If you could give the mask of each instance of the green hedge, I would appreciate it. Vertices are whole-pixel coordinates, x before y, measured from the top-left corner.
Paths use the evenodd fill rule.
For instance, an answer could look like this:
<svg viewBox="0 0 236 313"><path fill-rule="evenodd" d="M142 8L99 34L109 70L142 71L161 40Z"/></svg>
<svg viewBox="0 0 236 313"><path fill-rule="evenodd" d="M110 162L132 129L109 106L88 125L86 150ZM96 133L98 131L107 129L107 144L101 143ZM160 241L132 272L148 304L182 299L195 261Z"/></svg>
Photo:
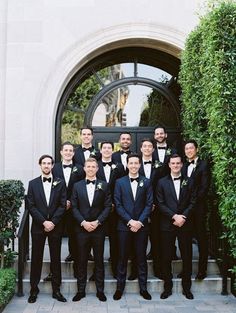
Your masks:
<svg viewBox="0 0 236 313"><path fill-rule="evenodd" d="M9 301L14 294L15 290L16 278L16 274L15 270L11 268L12 269L0 269L0 308L9 302Z"/></svg>
<svg viewBox="0 0 236 313"><path fill-rule="evenodd" d="M206 15L201 18L200 23L191 33L187 39L185 49L182 55L182 62L179 82L182 88L182 102L183 108L182 113L184 136L190 138L196 138L200 145L202 155L212 160L213 168L213 184L219 200L218 206L222 222L227 231L226 234L231 247L233 257L236 258L236 159L235 155L236 147L236 48L236 3L233 1L214 1L214 6Z"/></svg>

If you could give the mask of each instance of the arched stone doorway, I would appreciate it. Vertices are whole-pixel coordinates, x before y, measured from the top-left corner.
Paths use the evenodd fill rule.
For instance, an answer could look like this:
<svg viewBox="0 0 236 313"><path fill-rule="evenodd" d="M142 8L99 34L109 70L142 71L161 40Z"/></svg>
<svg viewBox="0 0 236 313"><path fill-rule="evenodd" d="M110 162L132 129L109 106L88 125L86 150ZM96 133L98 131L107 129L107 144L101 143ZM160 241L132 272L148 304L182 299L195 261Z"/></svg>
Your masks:
<svg viewBox="0 0 236 313"><path fill-rule="evenodd" d="M95 57L76 73L72 78L65 89L60 101L57 113L56 122L56 154L58 159L61 141L70 140L76 144L79 143L79 128L85 125L93 126L95 134L95 144L97 145L104 139L117 142L120 132L125 130L131 132L133 136L133 149L138 151L139 141L144 137L152 137L153 133L153 126L157 124L162 124L167 128L170 143L180 148L181 140L180 103L179 104L180 89L177 82L180 63L179 59L171 54L154 48L152 43L152 48L143 46L117 48L101 54ZM118 105L122 100L126 107L132 95L133 99L137 98L137 103L130 105L130 111L128 116L123 107ZM142 89L146 97L143 102L138 99L138 95L142 95ZM136 113L136 122L130 122L134 117Z"/></svg>

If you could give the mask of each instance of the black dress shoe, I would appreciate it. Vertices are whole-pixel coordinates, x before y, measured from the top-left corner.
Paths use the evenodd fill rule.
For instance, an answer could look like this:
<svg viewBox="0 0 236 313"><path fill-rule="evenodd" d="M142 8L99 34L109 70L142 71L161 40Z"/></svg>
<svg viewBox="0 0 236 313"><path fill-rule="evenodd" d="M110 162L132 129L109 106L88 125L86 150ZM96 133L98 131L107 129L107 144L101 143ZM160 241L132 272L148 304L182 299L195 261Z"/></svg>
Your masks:
<svg viewBox="0 0 236 313"><path fill-rule="evenodd" d="M73 260L73 258L71 254L69 254L65 259L66 262L72 262Z"/></svg>
<svg viewBox="0 0 236 313"><path fill-rule="evenodd" d="M92 254L90 252L88 259L90 261L94 261L94 258Z"/></svg>
<svg viewBox="0 0 236 313"><path fill-rule="evenodd" d="M52 281L52 273L49 273L43 280L44 282L48 282Z"/></svg>
<svg viewBox="0 0 236 313"><path fill-rule="evenodd" d="M94 273L89 277L89 281L95 281L95 277Z"/></svg>
<svg viewBox="0 0 236 313"><path fill-rule="evenodd" d="M77 292L75 296L74 296L72 300L73 302L80 301L82 298L86 297L86 296L85 292Z"/></svg>
<svg viewBox="0 0 236 313"><path fill-rule="evenodd" d="M140 295L146 300L151 300L152 298L150 294L149 294L147 290L142 290L144 291L140 291Z"/></svg>
<svg viewBox="0 0 236 313"><path fill-rule="evenodd" d="M159 272L155 271L157 272L154 272L154 276L160 279L161 280L163 280L163 276L161 272L158 271Z"/></svg>
<svg viewBox="0 0 236 313"><path fill-rule="evenodd" d="M151 252L149 252L146 257L147 260L153 260L153 257Z"/></svg>
<svg viewBox="0 0 236 313"><path fill-rule="evenodd" d="M123 293L119 290L116 290L115 294L113 295L113 299L116 300L120 300L122 296Z"/></svg>
<svg viewBox="0 0 236 313"><path fill-rule="evenodd" d="M181 273L177 274L177 278L182 278L183 276L183 272L179 272Z"/></svg>
<svg viewBox="0 0 236 313"><path fill-rule="evenodd" d="M28 299L28 303L35 303L37 299L37 293L34 293L30 294L30 295Z"/></svg>
<svg viewBox="0 0 236 313"><path fill-rule="evenodd" d="M52 297L57 300L61 302L67 302L66 298L64 298L64 296L59 292L61 291L56 291L58 292L53 292Z"/></svg>
<svg viewBox="0 0 236 313"><path fill-rule="evenodd" d="M129 282L130 281L134 281L133 280L137 279L137 274L135 273L131 273L128 277Z"/></svg>
<svg viewBox="0 0 236 313"><path fill-rule="evenodd" d="M163 291L161 295L160 296L161 299L166 299L170 296L172 295L172 291Z"/></svg>
<svg viewBox="0 0 236 313"><path fill-rule="evenodd" d="M179 260L178 256L176 254L172 256L172 260L174 261L175 260Z"/></svg>
<svg viewBox="0 0 236 313"><path fill-rule="evenodd" d="M197 280L202 280L207 277L207 276L206 272L198 272L195 278Z"/></svg>
<svg viewBox="0 0 236 313"><path fill-rule="evenodd" d="M194 297L192 293L190 292L192 291L184 291L183 289L183 294L186 298L191 300L195 298Z"/></svg>
<svg viewBox="0 0 236 313"><path fill-rule="evenodd" d="M98 292L97 291L96 296L99 300L103 302L107 301L107 299L104 293L102 292Z"/></svg>

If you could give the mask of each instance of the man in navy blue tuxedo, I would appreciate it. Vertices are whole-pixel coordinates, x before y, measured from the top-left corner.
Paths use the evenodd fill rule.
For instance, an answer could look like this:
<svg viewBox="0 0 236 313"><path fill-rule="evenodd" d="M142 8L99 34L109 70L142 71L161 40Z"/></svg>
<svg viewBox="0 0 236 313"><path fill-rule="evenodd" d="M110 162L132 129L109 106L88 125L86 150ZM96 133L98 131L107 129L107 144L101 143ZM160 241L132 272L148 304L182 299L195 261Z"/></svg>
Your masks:
<svg viewBox="0 0 236 313"><path fill-rule="evenodd" d="M188 177L193 180L196 186L197 191L195 208L194 213L194 234L196 237L198 242L199 254L198 272L196 276L196 279L200 280L204 279L207 275L208 249L208 243L206 223L207 213L207 197L210 181L210 171L208 162L199 158L198 155L198 143L194 140L190 140L185 143L184 151L188 161L184 163L182 170L183 175Z"/></svg>
<svg viewBox="0 0 236 313"><path fill-rule="evenodd" d="M141 165L140 158L137 154L130 154L127 158L127 167L129 171L129 175L122 177L116 181L114 197L116 208L119 218L117 227L118 231L119 247L119 255L117 271L117 289L113 297L114 300L119 300L122 296L125 286L128 258L131 246L133 244L135 248L135 256L137 264L140 293L143 298L147 300L151 300L151 296L147 290L147 266L146 253L148 237L148 219L152 210L153 198L153 192L150 180L138 174Z"/></svg>
<svg viewBox="0 0 236 313"><path fill-rule="evenodd" d="M29 211L32 217L32 226L31 230L32 240L32 253L30 279L31 288L30 295L28 299L28 303L34 303L36 300L39 292L38 285L40 279L42 267L43 255L46 238L48 238L51 262L53 298L65 303L67 301L60 292L61 276L61 263L60 259L61 249L61 242L63 227L62 218L64 214L66 205L66 187L63 180L52 175L52 170L54 162L53 158L48 155L44 155L39 158L39 163L42 175L30 181L29 184L27 197L28 201Z"/></svg>
<svg viewBox="0 0 236 313"><path fill-rule="evenodd" d="M130 133L128 132L122 132L119 138L120 150L113 153L112 158L112 160L115 164L118 163L122 164L126 173L127 174L128 174L127 163L127 156L132 152L130 149L132 142L132 138Z"/></svg>
<svg viewBox="0 0 236 313"><path fill-rule="evenodd" d="M117 222L117 215L114 204L114 193L115 183L117 179L122 177L125 175L125 171L121 163L114 163L112 160L112 154L114 147L113 142L105 141L102 142L100 147L101 159L98 163L98 167L97 178L103 180L107 182L110 188L112 200L112 210L110 213L108 220L108 231L110 247L110 256L112 268L113 276L116 277L117 264L118 258L118 251Z"/></svg>
<svg viewBox="0 0 236 313"><path fill-rule="evenodd" d="M75 151L73 159L74 163L77 164L84 166L85 161L90 157L92 157L96 159L97 160L99 160L101 156L99 151L95 149L96 148L92 145L93 135L93 129L90 127L82 127L80 131L81 141L82 143L75 148Z"/></svg>
<svg viewBox="0 0 236 313"><path fill-rule="evenodd" d="M73 301L78 301L85 297L85 292L87 276L87 265L90 249L93 248L95 265L95 282L97 290L97 294L96 295L100 301L106 301L106 297L104 293L104 266L103 257L104 251L105 231L106 229L105 224L111 209L112 204L110 192L108 184L104 181L97 179L96 174L98 170L98 165L96 159L92 158L88 158L85 162L84 169L87 178L74 184L72 199L72 208L75 221L76 240L78 253L78 261L77 280L78 290L77 294L73 297Z"/></svg>
<svg viewBox="0 0 236 313"><path fill-rule="evenodd" d="M181 176L182 161L180 155L175 154L170 156L169 165L171 173L158 181L157 192L157 201L160 212L161 245L162 254L161 258L162 266L162 273L164 281L164 290L161 295L161 299L167 299L172 293L172 286L173 288L171 267L172 257L172 253L176 238L178 238L179 246L183 263L182 281L183 293L187 299L193 299L193 296L190 290L191 288L192 260L192 239L193 217L193 212L196 198L196 194L193 182L187 178Z"/></svg>

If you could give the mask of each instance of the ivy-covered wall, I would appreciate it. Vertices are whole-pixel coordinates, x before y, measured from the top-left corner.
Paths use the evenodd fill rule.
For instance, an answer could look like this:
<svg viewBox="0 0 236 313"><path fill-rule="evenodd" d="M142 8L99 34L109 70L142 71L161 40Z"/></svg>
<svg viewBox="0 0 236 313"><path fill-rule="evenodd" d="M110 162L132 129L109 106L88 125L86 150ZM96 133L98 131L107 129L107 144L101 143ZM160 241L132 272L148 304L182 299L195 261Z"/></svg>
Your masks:
<svg viewBox="0 0 236 313"><path fill-rule="evenodd" d="M236 5L235 1L214 1L214 5L208 13L202 17L198 26L190 34L186 42L186 45L182 55L182 62L179 82L182 88L182 115L184 134L184 138L195 138L199 143L203 157L211 159L213 166L212 172L213 182L219 201L218 205L221 219L227 230L227 235L234 258L236 258L236 141L236 25Z"/></svg>

